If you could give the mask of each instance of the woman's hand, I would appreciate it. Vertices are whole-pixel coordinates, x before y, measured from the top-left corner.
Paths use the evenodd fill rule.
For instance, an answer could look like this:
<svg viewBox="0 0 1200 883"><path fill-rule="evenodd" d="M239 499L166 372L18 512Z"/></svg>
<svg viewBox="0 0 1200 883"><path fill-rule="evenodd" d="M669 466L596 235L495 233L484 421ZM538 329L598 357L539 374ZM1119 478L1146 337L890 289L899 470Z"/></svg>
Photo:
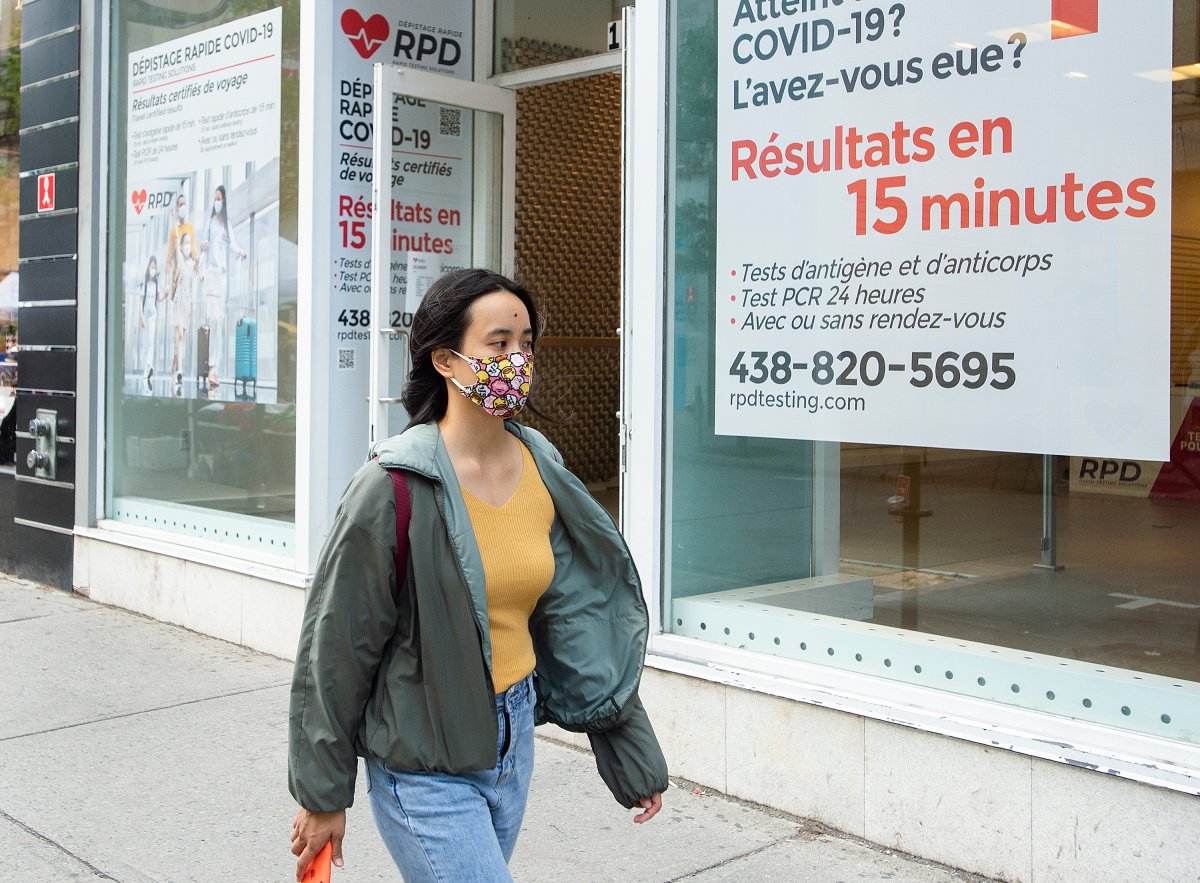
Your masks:
<svg viewBox="0 0 1200 883"><path fill-rule="evenodd" d="M661 808L662 804L662 796L659 791L649 797L643 798L638 801L638 805L640 805L644 810L633 818L634 822L640 824L647 822L657 814Z"/></svg>
<svg viewBox="0 0 1200 883"><path fill-rule="evenodd" d="M326 843L331 840L333 844L332 855L333 864L339 868L343 866L342 851L342 842L345 833L346 815L344 810L324 813L313 813L301 806L293 823L291 842L291 852L299 857L296 869L296 880L300 882L309 864Z"/></svg>

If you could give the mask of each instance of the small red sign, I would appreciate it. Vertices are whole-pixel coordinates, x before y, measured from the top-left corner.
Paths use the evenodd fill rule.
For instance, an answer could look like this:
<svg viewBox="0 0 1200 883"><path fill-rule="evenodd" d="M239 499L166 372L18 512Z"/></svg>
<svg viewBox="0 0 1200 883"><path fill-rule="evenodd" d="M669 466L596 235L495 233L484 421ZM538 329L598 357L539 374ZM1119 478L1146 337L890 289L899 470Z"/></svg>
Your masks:
<svg viewBox="0 0 1200 883"><path fill-rule="evenodd" d="M1060 39L1094 33L1098 33L1099 0L1052 0L1052 39Z"/></svg>
<svg viewBox="0 0 1200 883"><path fill-rule="evenodd" d="M1149 495L1153 499L1184 500L1200 502L1200 395L1192 399L1171 447L1171 460L1163 465Z"/></svg>
<svg viewBox="0 0 1200 883"><path fill-rule="evenodd" d="M55 210L55 173L47 173L38 176L37 180L38 192L38 212Z"/></svg>

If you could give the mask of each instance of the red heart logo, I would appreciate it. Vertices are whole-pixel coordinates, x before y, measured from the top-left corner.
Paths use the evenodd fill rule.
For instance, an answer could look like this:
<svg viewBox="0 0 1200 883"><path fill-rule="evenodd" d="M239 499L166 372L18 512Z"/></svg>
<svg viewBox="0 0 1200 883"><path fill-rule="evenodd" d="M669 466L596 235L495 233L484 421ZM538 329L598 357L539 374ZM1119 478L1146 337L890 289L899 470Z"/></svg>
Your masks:
<svg viewBox="0 0 1200 883"><path fill-rule="evenodd" d="M353 9L346 9L340 19L341 27L360 56L368 60L390 36L390 27L386 18L381 14L376 14L364 21L360 13Z"/></svg>
<svg viewBox="0 0 1200 883"><path fill-rule="evenodd" d="M131 192L131 201L136 213L140 214L147 203L148 196L147 191L143 189Z"/></svg>

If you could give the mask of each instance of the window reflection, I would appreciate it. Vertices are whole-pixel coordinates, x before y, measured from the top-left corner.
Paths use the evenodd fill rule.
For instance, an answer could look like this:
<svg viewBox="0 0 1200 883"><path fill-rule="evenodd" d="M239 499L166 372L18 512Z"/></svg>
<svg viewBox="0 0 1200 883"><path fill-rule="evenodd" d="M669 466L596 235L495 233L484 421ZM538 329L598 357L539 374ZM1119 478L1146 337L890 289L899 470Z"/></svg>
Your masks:
<svg viewBox="0 0 1200 883"><path fill-rule="evenodd" d="M633 0L585 0L568 4L549 0L495 0L495 40L494 73L500 74L598 54L610 50L609 23L620 21L622 7L635 5Z"/></svg>
<svg viewBox="0 0 1200 883"><path fill-rule="evenodd" d="M15 392L17 384L18 334L17 326L18 275L20 80L21 54L20 50L21 18L19 0L0 0L0 467L15 464L16 433Z"/></svg>
<svg viewBox="0 0 1200 883"><path fill-rule="evenodd" d="M668 486L664 506L667 630L754 651L922 683L943 689L1018 704L1191 739L1196 735L1165 729L1182 717L1165 708L1101 707L1090 694L1063 707L1064 688L1003 683L999 689L981 672L904 656L930 646L929 635L945 636L937 651L993 658L997 647L1021 651L1002 658L1057 672L1071 659L1100 665L1070 667L1082 677L1108 676L1114 669L1164 676L1152 689L1176 690L1200 679L1200 364L1200 82L1192 76L1174 83L1174 186L1171 337L1172 460L1160 463L1013 453L724 437L713 435L713 330L715 326L716 32L711 5L695 0L675 4L671 29L670 219L666 433ZM1194 4L1176 4L1176 65L1200 61L1200 14ZM1150 678L1137 673L1121 680L1149 691ZM861 646L838 645L829 635L861 636Z"/></svg>
<svg viewBox="0 0 1200 883"><path fill-rule="evenodd" d="M295 514L296 280L298 105L299 3L255 2L176 12L125 2L113 6L111 193L129 195L112 201L108 228L109 328L108 517L289 555ZM246 20L264 47L241 68L256 86L253 94L231 94L218 105L194 90L186 101L155 102L160 86L152 79L131 83L130 60L148 58L150 49L235 22ZM215 87L222 71L213 69L188 77ZM179 141L179 127L196 133L191 144ZM142 102L131 110L130 89Z"/></svg>

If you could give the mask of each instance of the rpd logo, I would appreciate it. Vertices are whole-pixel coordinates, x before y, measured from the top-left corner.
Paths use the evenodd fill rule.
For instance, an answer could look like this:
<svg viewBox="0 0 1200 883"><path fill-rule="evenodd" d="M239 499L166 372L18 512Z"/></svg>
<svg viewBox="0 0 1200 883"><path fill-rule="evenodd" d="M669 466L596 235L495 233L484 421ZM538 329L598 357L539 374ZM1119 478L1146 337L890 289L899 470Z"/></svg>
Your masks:
<svg viewBox="0 0 1200 883"><path fill-rule="evenodd" d="M348 9L341 14L340 23L343 31L349 39L352 45L362 58L369 59L390 36L390 27L386 18L381 14L376 14L365 20L356 9Z"/></svg>
<svg viewBox="0 0 1200 883"><path fill-rule="evenodd" d="M140 214L148 207L152 210L167 208L173 204L177 191L169 190L151 193L144 188L132 191L130 195L130 202L136 214Z"/></svg>
<svg viewBox="0 0 1200 883"><path fill-rule="evenodd" d="M401 59L428 65L437 65L444 68L456 66L462 57L462 47L458 40L446 36L436 37L430 33L420 33L404 28L397 28L392 56L399 64ZM370 59L391 36L391 28L385 15L375 14L365 19L357 9L347 9L341 14L340 23L343 31L354 48L363 59Z"/></svg>

